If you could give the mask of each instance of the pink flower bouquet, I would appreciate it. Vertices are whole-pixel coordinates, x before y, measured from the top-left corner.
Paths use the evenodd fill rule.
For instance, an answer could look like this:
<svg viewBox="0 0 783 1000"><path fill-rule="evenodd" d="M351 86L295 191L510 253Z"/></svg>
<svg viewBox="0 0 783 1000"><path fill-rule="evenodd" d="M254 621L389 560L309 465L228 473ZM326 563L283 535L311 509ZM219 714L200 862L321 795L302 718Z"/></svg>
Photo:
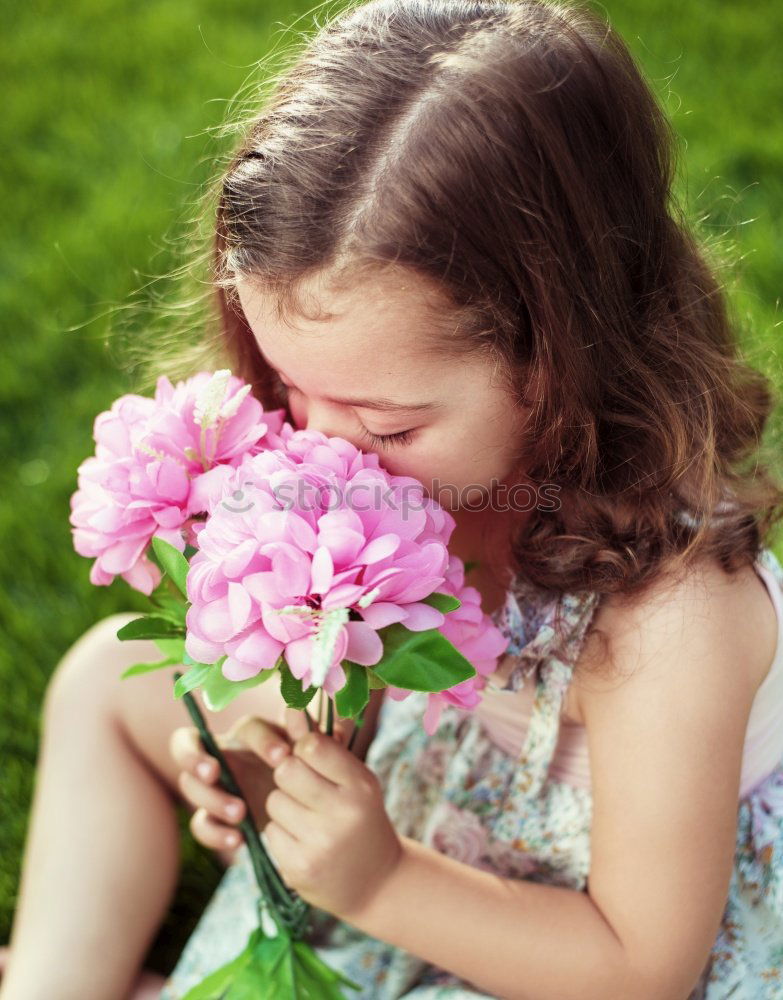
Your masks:
<svg viewBox="0 0 783 1000"><path fill-rule="evenodd" d="M164 659L128 668L123 677L184 663L188 671L175 673L174 696L182 697L208 751L219 760L223 787L242 796L190 693L199 687L210 709L220 710L245 689L278 676L285 703L304 712L316 693L327 698L327 733L332 734L334 713L356 721L352 744L373 688L387 688L390 697L401 700L414 691L428 692L424 726L432 734L445 702L472 709L508 642L481 609L478 591L464 584L464 564L446 548L456 522L415 479L386 473L377 455L360 451L344 439L291 428L281 411L266 413L240 380L225 371L200 374L176 386L160 378L154 399L125 395L95 421L96 456L82 463L71 515L76 551L95 560L89 578L101 586L118 576L151 598L152 610L119 630L120 639L150 638L161 648ZM241 824L260 889L259 926L240 955L188 993L186 1000L238 997L255 982L279 997L342 997L338 984L358 986L325 965L304 941L309 905L283 883L249 818Z"/></svg>

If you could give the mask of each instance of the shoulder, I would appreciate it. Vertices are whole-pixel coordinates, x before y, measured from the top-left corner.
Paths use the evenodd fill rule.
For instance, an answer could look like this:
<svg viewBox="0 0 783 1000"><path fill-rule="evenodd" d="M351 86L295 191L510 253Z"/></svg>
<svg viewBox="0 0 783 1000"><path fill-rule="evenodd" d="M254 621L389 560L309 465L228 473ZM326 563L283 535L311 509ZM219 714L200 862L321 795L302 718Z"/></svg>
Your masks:
<svg viewBox="0 0 783 1000"><path fill-rule="evenodd" d="M599 601L574 668L571 705L582 725L590 704L634 677L642 684L641 675L662 674L668 668L680 684L687 683L686 670L695 685L714 680L714 691L725 685L750 704L771 665L777 645L779 621L764 584L750 564L730 575L714 559L702 558L678 577L665 571L640 598L629 600L622 595L607 595Z"/></svg>

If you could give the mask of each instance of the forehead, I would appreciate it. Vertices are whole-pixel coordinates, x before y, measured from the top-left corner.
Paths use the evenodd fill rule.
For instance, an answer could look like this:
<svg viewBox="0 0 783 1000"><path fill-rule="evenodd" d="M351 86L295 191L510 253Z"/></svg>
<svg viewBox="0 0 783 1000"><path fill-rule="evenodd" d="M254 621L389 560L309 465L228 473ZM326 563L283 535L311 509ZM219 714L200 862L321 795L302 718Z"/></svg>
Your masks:
<svg viewBox="0 0 783 1000"><path fill-rule="evenodd" d="M261 352L270 364L294 380L318 375L346 381L344 387L356 388L359 379L374 391L390 396L392 389L415 377L418 386L431 381L433 389L446 362L439 345L449 324L446 312L415 278L386 276L366 279L347 289L334 289L319 278L302 285L299 295L302 308L289 315L285 314L276 298L250 277L237 277L236 288L239 302Z"/></svg>

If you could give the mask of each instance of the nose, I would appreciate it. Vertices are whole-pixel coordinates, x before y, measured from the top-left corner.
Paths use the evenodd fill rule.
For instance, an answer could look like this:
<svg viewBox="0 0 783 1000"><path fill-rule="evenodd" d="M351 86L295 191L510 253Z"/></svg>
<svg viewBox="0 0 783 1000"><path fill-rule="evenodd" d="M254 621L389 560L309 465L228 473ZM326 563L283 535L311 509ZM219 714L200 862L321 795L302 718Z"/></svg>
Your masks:
<svg viewBox="0 0 783 1000"><path fill-rule="evenodd" d="M351 422L345 416L341 417L336 408L321 405L309 404L304 425L307 430L316 430L328 437L338 436L350 441L359 447L358 442L353 440L354 436Z"/></svg>

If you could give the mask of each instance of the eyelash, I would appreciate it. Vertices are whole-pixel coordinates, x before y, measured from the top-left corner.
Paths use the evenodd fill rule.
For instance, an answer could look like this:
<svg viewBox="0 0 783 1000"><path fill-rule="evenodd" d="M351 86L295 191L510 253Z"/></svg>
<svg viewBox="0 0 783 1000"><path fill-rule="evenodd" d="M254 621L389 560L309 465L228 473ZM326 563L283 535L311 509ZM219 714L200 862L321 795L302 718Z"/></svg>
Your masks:
<svg viewBox="0 0 783 1000"><path fill-rule="evenodd" d="M372 448L388 449L396 444L405 446L411 443L413 432L410 430L387 435L377 435L370 431L362 425L361 428L361 433L364 438L369 441ZM292 388L278 378L277 381L277 387L282 393L287 395Z"/></svg>
<svg viewBox="0 0 783 1000"><path fill-rule="evenodd" d="M411 443L413 432L409 430L388 435L375 435L362 426L362 435L369 440L373 448L380 448L384 449L393 446L394 444L407 445Z"/></svg>

